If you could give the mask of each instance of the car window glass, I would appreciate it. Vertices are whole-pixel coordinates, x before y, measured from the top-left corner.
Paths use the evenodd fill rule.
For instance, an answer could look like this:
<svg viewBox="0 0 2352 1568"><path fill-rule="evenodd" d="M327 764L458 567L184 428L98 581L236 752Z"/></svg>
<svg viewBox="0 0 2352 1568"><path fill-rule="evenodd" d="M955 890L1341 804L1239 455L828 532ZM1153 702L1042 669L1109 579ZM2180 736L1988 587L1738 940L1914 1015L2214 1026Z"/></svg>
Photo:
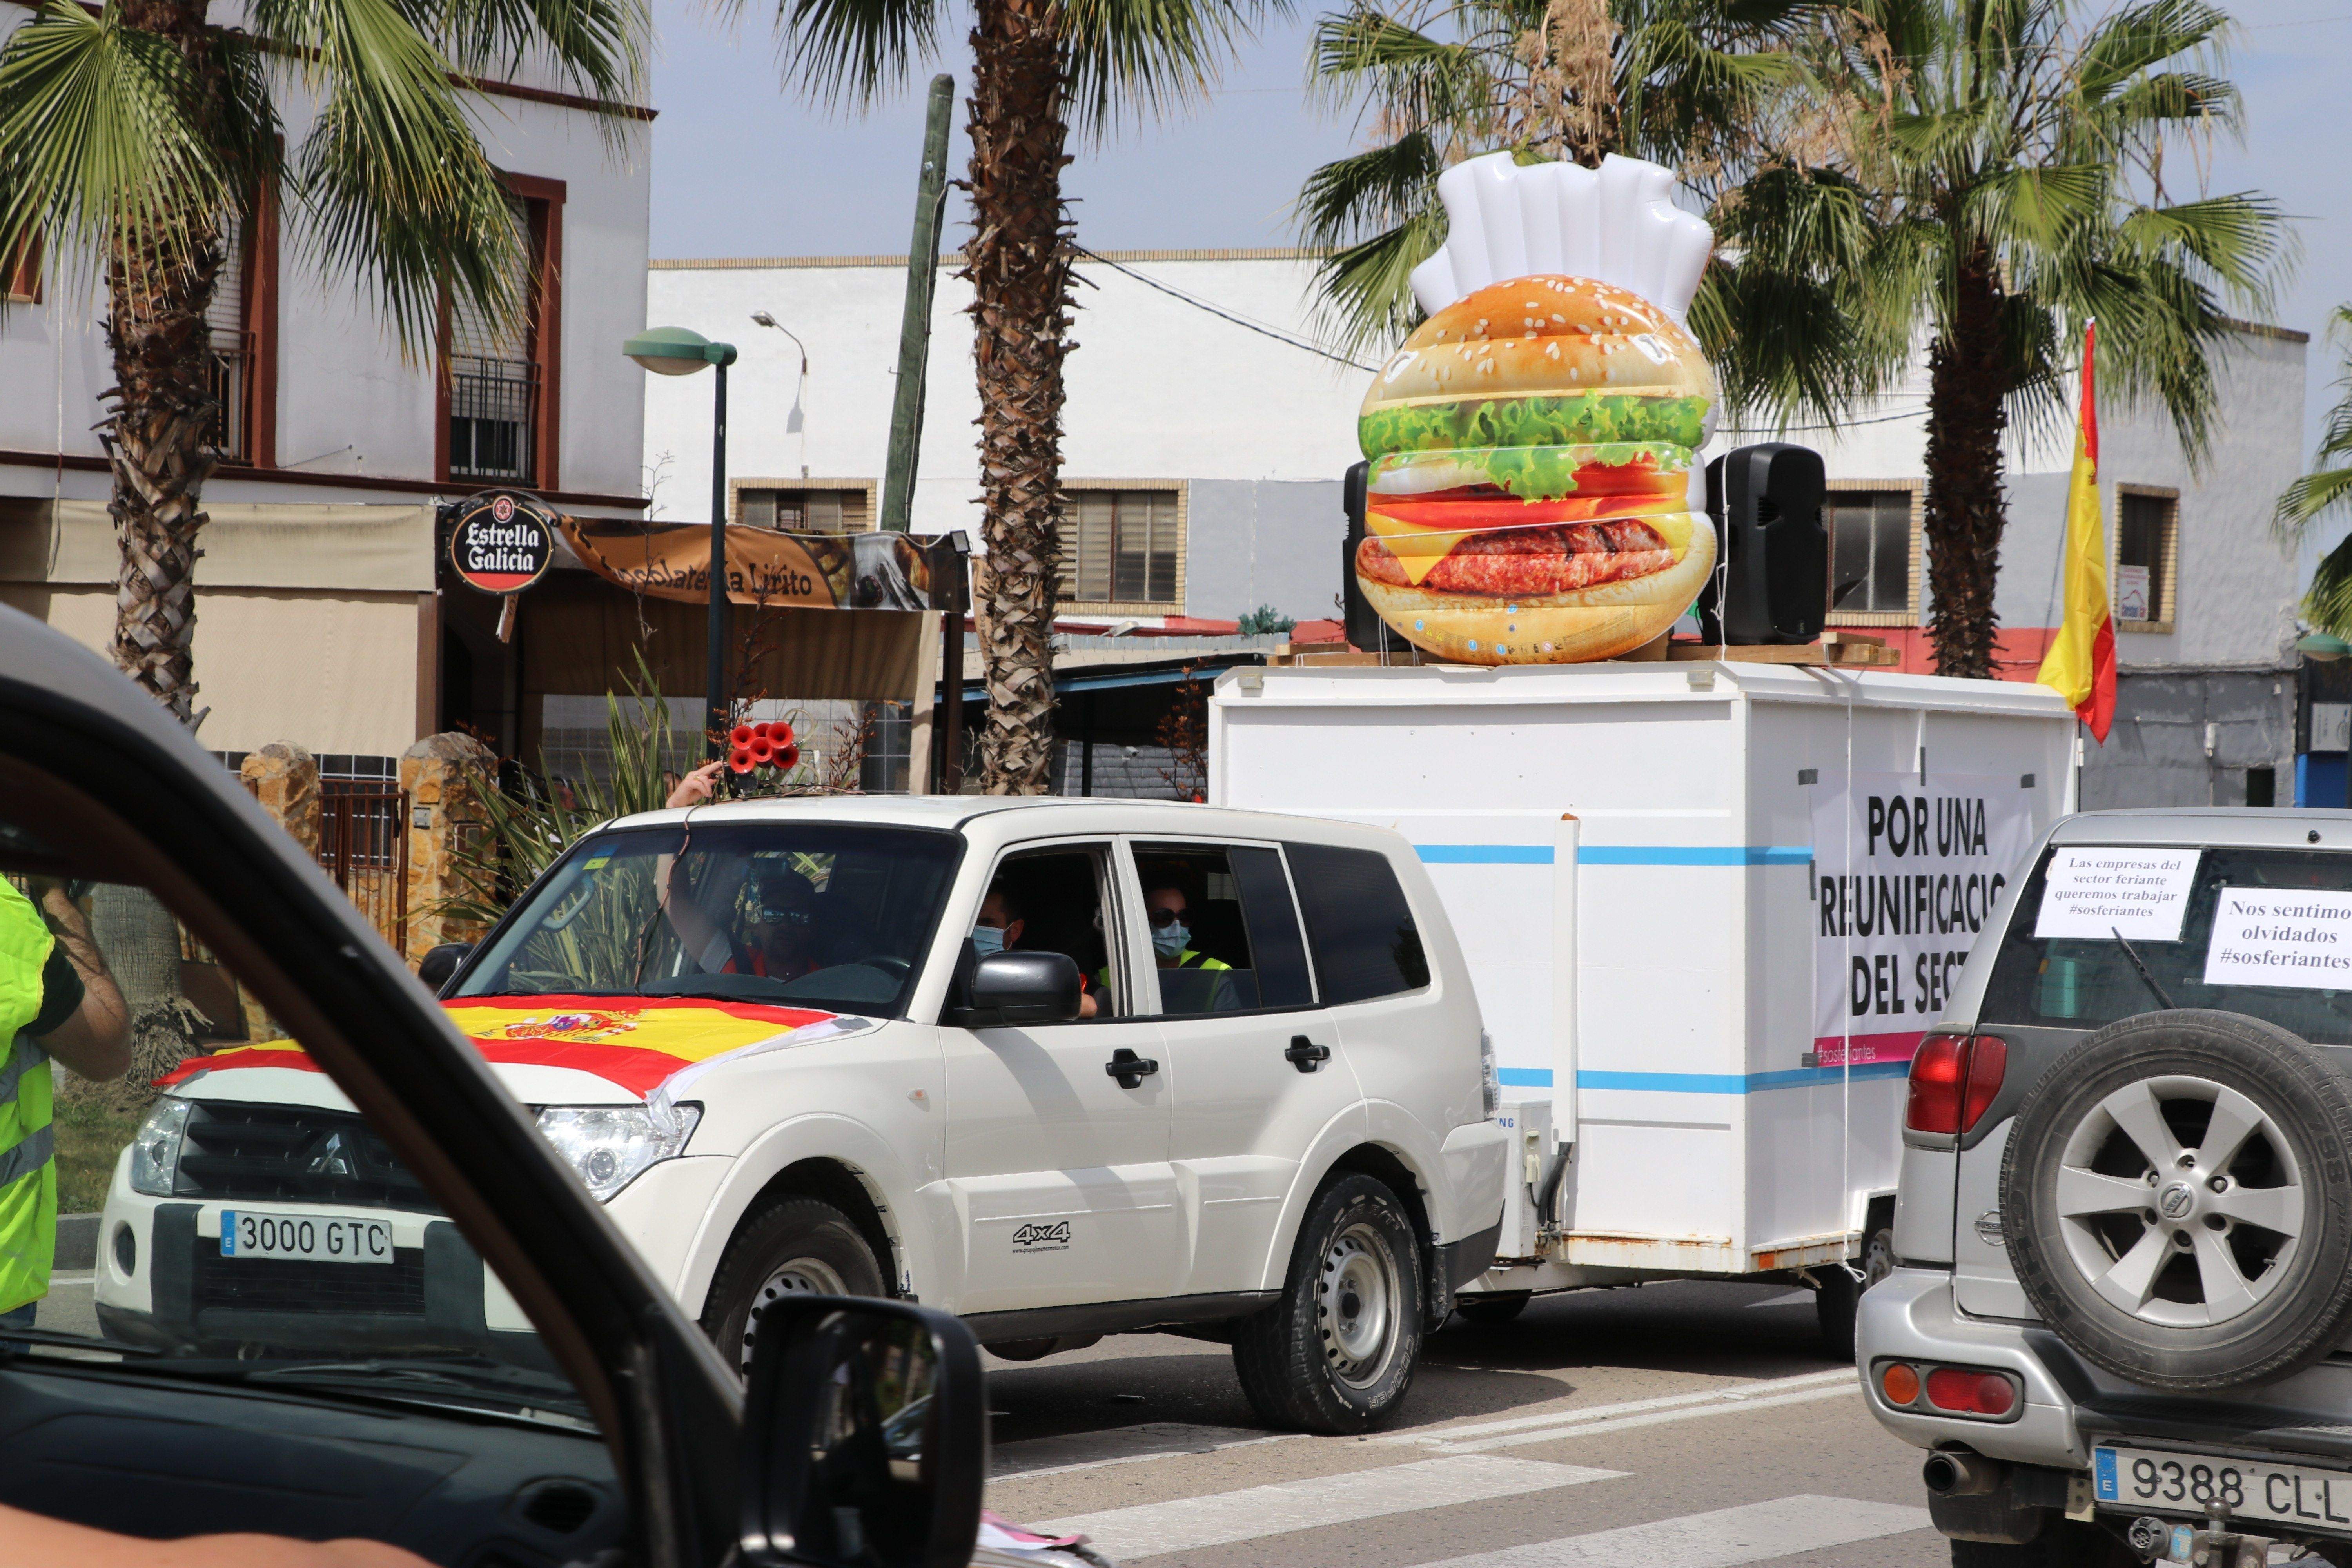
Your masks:
<svg viewBox="0 0 2352 1568"><path fill-rule="evenodd" d="M2086 1030L2164 1006L2131 960L2135 953L2159 988L2179 1006L2244 1013L2284 1026L2309 1041L2352 1044L2352 984L2339 991L2309 986L2205 983L2217 910L2223 889L2233 888L2317 892L2352 890L2352 855L2317 850L2222 847L2207 848L2199 859L2176 942L2131 937L2129 954L2114 937L2035 937L2052 852L2046 851L2020 893L1988 985L1980 1020L1989 1024L2042 1025Z"/></svg>
<svg viewBox="0 0 2352 1568"><path fill-rule="evenodd" d="M562 860L515 914L458 987L457 995L688 995L881 1016L898 1016L919 977L961 844L950 834L853 825L690 820L681 826L618 830L593 836Z"/></svg>
<svg viewBox="0 0 2352 1568"><path fill-rule="evenodd" d="M1394 871L1384 856L1375 851L1286 842L1284 848L1306 917L1308 940L1323 1003L1336 1005L1362 1001L1420 988L1429 983L1429 970L1416 924Z"/></svg>
<svg viewBox="0 0 2352 1568"><path fill-rule="evenodd" d="M1261 1005L1250 923L1244 913L1241 887L1228 849L1201 846L1138 846L1134 855L1154 953L1162 1015L1177 1016L1251 1009Z"/></svg>
<svg viewBox="0 0 2352 1568"><path fill-rule="evenodd" d="M0 1338L31 1330L30 1356L135 1361L142 1371L206 1382L242 1381L482 1411L584 1431L591 1416L507 1289L377 1130L260 1002L244 978L149 889L79 876L79 864L136 861L135 852L48 852L39 833L0 826L0 1040L9 1041L0 1084ZM575 1145L570 1163L588 1182L592 1143L631 1176L662 1151L646 1106L595 1106L606 1125ZM69 1272L56 1266L58 1214L97 1215L95 1259ZM24 803L11 784L0 808L16 815Z"/></svg>
<svg viewBox="0 0 2352 1568"><path fill-rule="evenodd" d="M992 879L982 918L1000 910L1006 921L1007 951L1063 952L1076 963L1095 1002L1097 1018L1126 1016L1131 1010L1111 957L1118 925L1108 901L1108 845L1010 855L1001 861Z"/></svg>
<svg viewBox="0 0 2352 1568"><path fill-rule="evenodd" d="M1313 1004L1314 993L1297 908L1280 853L1270 847L1237 847L1230 852L1255 957L1260 1005L1269 1007L1307 1006Z"/></svg>

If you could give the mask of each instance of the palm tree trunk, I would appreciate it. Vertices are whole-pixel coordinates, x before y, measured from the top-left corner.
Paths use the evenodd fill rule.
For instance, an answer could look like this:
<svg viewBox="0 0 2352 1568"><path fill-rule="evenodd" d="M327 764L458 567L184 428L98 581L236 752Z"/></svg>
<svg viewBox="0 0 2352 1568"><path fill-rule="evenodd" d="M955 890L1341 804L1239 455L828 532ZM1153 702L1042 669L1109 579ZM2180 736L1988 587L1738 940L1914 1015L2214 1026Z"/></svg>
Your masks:
<svg viewBox="0 0 2352 1568"><path fill-rule="evenodd" d="M1068 348L1070 241L1060 188L1067 127L1062 114L1062 60L1052 0L982 0L973 33L973 90L968 105L974 234L967 245L965 275L974 285L975 356L981 398L982 529L987 552L977 625L988 711L982 739L982 789L996 795L1045 793L1055 736L1051 637L1056 584L1063 363Z"/></svg>
<svg viewBox="0 0 2352 1568"><path fill-rule="evenodd" d="M2001 441L2005 427L2004 304L1993 258L1981 249L1962 262L1957 280L1952 317L1930 347L1925 520L1933 616L1930 631L1939 675L1990 679L1996 632L1995 590L2005 512Z"/></svg>
<svg viewBox="0 0 2352 1568"><path fill-rule="evenodd" d="M184 724L192 718L194 605L193 585L202 488L218 461L209 445L220 405L210 389L208 330L205 319L223 262L216 216L194 213L176 230L126 233L118 240L108 268L110 315L104 325L116 380L101 396L109 405L101 434L114 474L110 512L116 523L121 553L113 660ZM129 26L164 37L192 61L198 82L212 89L203 0L135 0L123 10Z"/></svg>

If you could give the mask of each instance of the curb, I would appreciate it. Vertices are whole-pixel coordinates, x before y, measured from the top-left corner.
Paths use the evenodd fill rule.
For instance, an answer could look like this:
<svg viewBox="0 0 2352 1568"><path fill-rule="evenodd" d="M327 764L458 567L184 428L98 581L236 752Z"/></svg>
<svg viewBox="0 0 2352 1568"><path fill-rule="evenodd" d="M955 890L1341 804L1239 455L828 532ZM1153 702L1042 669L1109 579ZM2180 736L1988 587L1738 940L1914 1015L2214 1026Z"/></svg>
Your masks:
<svg viewBox="0 0 2352 1568"><path fill-rule="evenodd" d="M53 1268L60 1272L85 1271L94 1269L101 1215L90 1214L58 1215L56 1225L56 1246Z"/></svg>

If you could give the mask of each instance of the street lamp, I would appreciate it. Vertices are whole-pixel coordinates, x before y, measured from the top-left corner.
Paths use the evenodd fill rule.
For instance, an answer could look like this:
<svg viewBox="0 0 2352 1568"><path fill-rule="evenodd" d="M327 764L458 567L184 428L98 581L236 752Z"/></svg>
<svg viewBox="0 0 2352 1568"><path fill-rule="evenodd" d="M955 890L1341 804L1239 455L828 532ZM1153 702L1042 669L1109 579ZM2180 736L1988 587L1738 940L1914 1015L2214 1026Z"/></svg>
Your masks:
<svg viewBox="0 0 2352 1568"><path fill-rule="evenodd" d="M734 345L712 342L688 329L664 326L632 337L622 345L625 355L650 373L670 375L692 374L708 366L716 366L709 578L706 662L706 727L709 757L723 756L730 709L725 680L728 605L725 534L727 510L726 442L728 368L739 357Z"/></svg>
<svg viewBox="0 0 2352 1568"><path fill-rule="evenodd" d="M2316 661L2330 662L2341 659L2352 651L2352 644L2333 634L2323 631L2315 631L2297 640L2294 646L2297 651Z"/></svg>
<svg viewBox="0 0 2352 1568"><path fill-rule="evenodd" d="M803 435L803 456L805 459L803 395L809 373L809 362L805 344L790 329L783 326L769 312L763 310L753 313L751 319L755 324L781 331L793 342L800 353L799 375L795 384L794 401L788 414L785 428L788 434Z"/></svg>

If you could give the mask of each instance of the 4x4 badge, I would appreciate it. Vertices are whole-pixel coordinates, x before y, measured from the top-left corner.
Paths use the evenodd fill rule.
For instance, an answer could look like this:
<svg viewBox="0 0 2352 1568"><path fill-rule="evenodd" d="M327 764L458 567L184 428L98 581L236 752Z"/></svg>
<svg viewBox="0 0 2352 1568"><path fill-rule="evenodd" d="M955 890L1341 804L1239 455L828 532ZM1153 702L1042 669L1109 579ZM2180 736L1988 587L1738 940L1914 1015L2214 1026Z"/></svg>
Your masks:
<svg viewBox="0 0 2352 1568"><path fill-rule="evenodd" d="M1014 1248L1024 1251L1056 1250L1066 1249L1070 1242L1071 1226L1069 1221L1066 1220L1048 1225L1031 1223L1023 1225L1013 1233L1012 1241Z"/></svg>

